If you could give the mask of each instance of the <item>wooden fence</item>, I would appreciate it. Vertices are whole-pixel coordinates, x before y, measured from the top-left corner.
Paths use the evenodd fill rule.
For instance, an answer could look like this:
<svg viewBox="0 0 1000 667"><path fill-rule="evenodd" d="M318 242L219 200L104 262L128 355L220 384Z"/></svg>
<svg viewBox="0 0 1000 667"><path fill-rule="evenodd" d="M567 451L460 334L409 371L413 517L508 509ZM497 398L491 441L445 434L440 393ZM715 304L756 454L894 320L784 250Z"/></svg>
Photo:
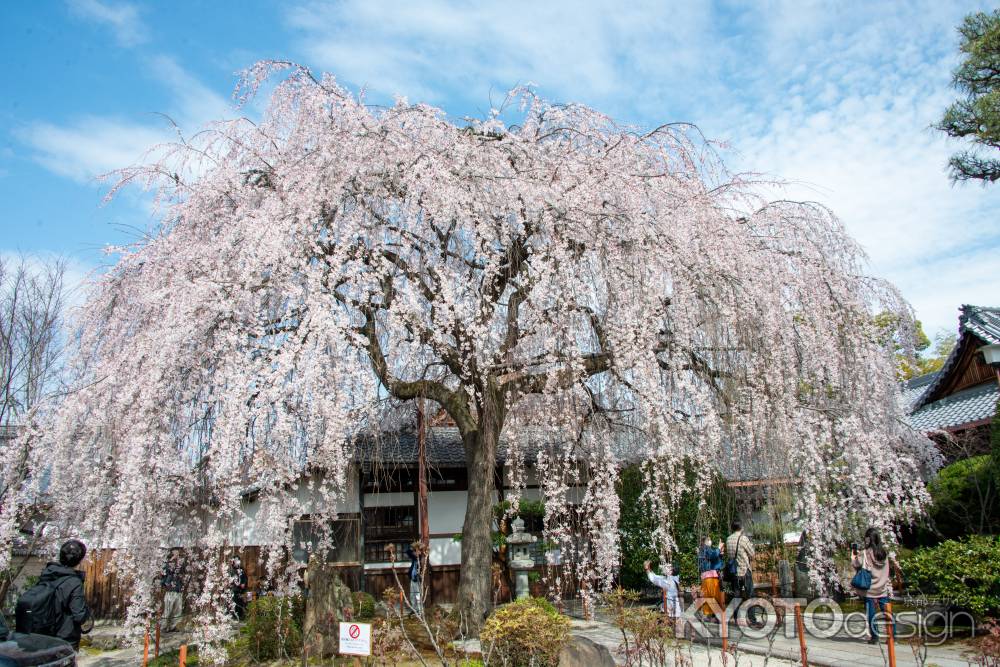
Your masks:
<svg viewBox="0 0 1000 667"><path fill-rule="evenodd" d="M127 601L131 593L131 587L118 574L112 562L115 550L104 549L102 550L92 550L81 564L81 569L85 572L84 589L85 595L92 614L98 619L120 619L124 617Z"/></svg>

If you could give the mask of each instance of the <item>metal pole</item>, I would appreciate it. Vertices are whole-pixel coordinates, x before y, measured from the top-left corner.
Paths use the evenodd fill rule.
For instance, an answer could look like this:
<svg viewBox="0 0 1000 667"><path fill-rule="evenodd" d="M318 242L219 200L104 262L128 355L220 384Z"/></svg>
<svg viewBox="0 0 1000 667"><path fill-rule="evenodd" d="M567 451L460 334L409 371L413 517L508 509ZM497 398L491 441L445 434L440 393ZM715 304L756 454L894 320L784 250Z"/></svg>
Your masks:
<svg viewBox="0 0 1000 667"><path fill-rule="evenodd" d="M179 667L186 667L187 663L187 644L181 644L179 651Z"/></svg>
<svg viewBox="0 0 1000 667"><path fill-rule="evenodd" d="M796 603L794 608L796 619L797 633L799 638L801 662L804 667L808 667L807 652L805 637L804 623L800 604Z"/></svg>

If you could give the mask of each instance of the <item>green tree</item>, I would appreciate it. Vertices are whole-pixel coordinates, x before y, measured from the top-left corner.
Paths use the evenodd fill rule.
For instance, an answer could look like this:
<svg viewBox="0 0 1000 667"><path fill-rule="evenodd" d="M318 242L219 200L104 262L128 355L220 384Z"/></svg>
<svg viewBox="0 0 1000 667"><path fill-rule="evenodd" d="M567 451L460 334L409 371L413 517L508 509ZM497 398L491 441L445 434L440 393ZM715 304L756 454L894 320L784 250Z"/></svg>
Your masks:
<svg viewBox="0 0 1000 667"><path fill-rule="evenodd" d="M911 345L905 345L900 332L900 317L896 314L883 312L875 316L875 322L881 340L885 344L893 346L897 361L897 373L900 380L905 380L938 370L942 367L957 342L957 335L938 333L932 341L927 335L920 320L914 320ZM912 345L912 355L910 350Z"/></svg>
<svg viewBox="0 0 1000 667"><path fill-rule="evenodd" d="M957 461L941 469L936 477L928 486L933 502L930 508L930 516L933 520L936 531L943 537L952 538L970 534L993 534L1000 531L1000 498L998 484L997 470L991 457L986 454Z"/></svg>
<svg viewBox="0 0 1000 667"><path fill-rule="evenodd" d="M951 176L954 181L977 180L990 183L1000 179L1000 159L984 156L977 148L1000 149L1000 9L990 13L979 12L967 15L958 30L961 36L960 50L965 58L953 74L953 86L963 95L947 108L942 118L934 127L956 138L969 139L974 145L972 149L956 153L949 161Z"/></svg>
<svg viewBox="0 0 1000 667"><path fill-rule="evenodd" d="M923 353L918 357L917 364L919 371L918 375L940 370L957 343L957 335L954 333L945 334L939 333L935 336L933 347L929 353Z"/></svg>

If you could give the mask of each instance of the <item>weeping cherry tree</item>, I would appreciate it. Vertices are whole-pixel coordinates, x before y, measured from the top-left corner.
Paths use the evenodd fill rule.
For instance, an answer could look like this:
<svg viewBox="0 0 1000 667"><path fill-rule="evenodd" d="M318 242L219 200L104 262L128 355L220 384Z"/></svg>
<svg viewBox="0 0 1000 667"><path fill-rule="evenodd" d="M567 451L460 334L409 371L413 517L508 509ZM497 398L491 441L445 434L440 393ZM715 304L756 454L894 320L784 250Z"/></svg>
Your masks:
<svg viewBox="0 0 1000 667"><path fill-rule="evenodd" d="M55 509L93 540L118 547L119 565L137 582L131 608L135 619L150 611L152 579L173 536L186 533L205 554L231 543L231 526L245 520L240 495L252 486L268 509L252 519L274 547L289 545L294 506L287 489L310 467L326 471L327 519L344 493L355 442L365 432L378 432L382 403L420 399L447 412L461 434L470 478L461 554L460 604L471 619L481 619L490 604L491 526L498 452L519 481L533 441L547 443L535 461L546 502L546 528L590 592L608 586L617 571L618 546L596 538L614 528L618 513L614 484L623 456L644 461L651 505L661 524L653 538L669 554L671 509L690 482L679 472L685 459L701 462L698 486L734 462L797 480L797 512L822 554L859 520L883 527L915 517L926 497L921 478L931 460L901 419L892 352L873 314L891 311L910 323L909 309L891 286L867 275L864 254L830 212L814 204L762 199L761 184L729 173L695 127L674 123L643 132L581 105L553 105L522 89L484 120L453 121L438 109L401 100L389 108L371 106L327 76L287 63L266 62L248 70L239 90L244 101L266 82L275 84L263 119L219 122L192 138L155 149L143 164L121 171L112 193L135 181L154 191L163 216L154 236L120 251L120 260L94 286L80 319L76 363L81 388L28 433L51 474L43 482ZM220 576L199 598L205 630L223 626L226 593ZM18 507L5 505L7 527Z"/></svg>

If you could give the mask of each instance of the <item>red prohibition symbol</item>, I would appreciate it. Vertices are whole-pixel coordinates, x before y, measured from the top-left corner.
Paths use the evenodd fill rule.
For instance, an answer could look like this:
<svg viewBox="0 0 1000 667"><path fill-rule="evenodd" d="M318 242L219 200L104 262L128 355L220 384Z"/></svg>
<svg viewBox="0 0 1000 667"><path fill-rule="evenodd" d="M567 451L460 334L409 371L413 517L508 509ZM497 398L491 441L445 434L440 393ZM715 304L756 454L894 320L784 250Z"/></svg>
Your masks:
<svg viewBox="0 0 1000 667"><path fill-rule="evenodd" d="M357 625L351 625L349 628L349 634L352 639L357 639L360 634L360 627Z"/></svg>

